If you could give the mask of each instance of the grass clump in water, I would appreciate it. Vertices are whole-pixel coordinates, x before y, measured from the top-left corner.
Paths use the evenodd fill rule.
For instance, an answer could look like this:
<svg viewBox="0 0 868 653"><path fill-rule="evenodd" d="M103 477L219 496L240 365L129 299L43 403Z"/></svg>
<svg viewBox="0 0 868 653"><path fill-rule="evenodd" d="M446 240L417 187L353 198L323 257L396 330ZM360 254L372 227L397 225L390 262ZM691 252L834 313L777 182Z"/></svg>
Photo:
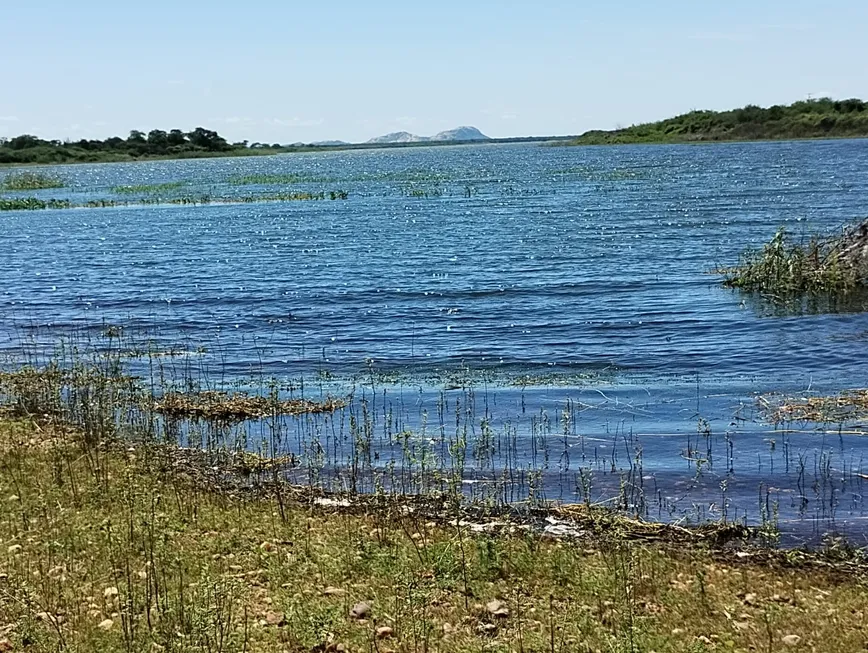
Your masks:
<svg viewBox="0 0 868 653"><path fill-rule="evenodd" d="M54 199L44 200L33 197L27 197L23 198L0 198L0 211L34 210L59 209L71 208L72 206L69 200L65 200Z"/></svg>
<svg viewBox="0 0 868 653"><path fill-rule="evenodd" d="M7 175L0 183L0 189L7 191L22 191L61 188L66 186L65 182L59 178L54 176L41 173L31 172L21 172Z"/></svg>
<svg viewBox="0 0 868 653"><path fill-rule="evenodd" d="M831 396L789 397L764 396L759 398L759 403L768 420L775 423L804 422L829 423L843 423L868 417L868 389L856 389Z"/></svg>
<svg viewBox="0 0 868 653"><path fill-rule="evenodd" d="M276 398L249 395L245 393L227 393L215 391L206 391L193 394L169 393L156 403L155 408L157 412L177 418L203 419L233 422L279 415L295 415L333 412L346 406L346 401L330 397L320 402L302 399L281 400Z"/></svg>
<svg viewBox="0 0 868 653"><path fill-rule="evenodd" d="M780 296L815 294L847 294L865 285L868 280L868 220L840 237L827 238L812 237L807 243L794 243L783 226L762 249L746 253L737 267L721 271L726 275L723 282L725 286L753 292L768 293Z"/></svg>
<svg viewBox="0 0 868 653"><path fill-rule="evenodd" d="M180 181L169 182L156 184L145 184L117 186L112 188L112 192L116 194L130 195L135 194L154 194L172 191L180 188L184 186L186 182Z"/></svg>

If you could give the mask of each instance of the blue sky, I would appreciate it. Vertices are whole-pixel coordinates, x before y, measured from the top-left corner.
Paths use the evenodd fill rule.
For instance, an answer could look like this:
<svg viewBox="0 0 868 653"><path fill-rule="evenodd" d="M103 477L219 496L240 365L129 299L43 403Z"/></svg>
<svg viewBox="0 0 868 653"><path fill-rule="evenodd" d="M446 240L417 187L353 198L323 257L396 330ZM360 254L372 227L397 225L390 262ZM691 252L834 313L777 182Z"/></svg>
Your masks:
<svg viewBox="0 0 868 653"><path fill-rule="evenodd" d="M475 125L491 136L570 134L657 119L696 108L724 109L751 103L766 105L822 95L868 98L868 3L863 0L732 0L728 2L613 0L606 2L440 1L423 3L378 0L298 2L287 0L126 2L5 0L0 5L0 137L32 132L46 138L92 138L126 134L132 129L212 127L230 139L284 143L328 139L357 141L401 129L425 135L460 125Z"/></svg>

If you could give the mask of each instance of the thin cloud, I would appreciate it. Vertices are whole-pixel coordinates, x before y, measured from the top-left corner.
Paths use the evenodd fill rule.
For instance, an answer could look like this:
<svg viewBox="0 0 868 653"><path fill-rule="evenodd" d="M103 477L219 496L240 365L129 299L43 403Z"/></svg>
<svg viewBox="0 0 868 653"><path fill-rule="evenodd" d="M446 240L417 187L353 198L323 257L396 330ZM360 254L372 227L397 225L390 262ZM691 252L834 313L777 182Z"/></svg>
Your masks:
<svg viewBox="0 0 868 653"><path fill-rule="evenodd" d="M293 128L300 127L311 127L320 125L324 123L323 118L315 119L304 119L295 117L290 119L285 119L273 118L271 121L272 124L283 127L289 127Z"/></svg>
<svg viewBox="0 0 868 653"><path fill-rule="evenodd" d="M19 120L18 116L14 116L8 115L10 116L0 116L0 122L18 122Z"/></svg>

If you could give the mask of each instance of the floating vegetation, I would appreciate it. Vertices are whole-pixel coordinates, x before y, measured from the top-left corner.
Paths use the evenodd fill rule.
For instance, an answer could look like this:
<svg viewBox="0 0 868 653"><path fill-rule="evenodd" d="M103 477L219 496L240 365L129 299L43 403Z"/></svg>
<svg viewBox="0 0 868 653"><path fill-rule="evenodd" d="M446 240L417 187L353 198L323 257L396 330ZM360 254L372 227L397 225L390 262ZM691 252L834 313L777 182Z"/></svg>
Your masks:
<svg viewBox="0 0 868 653"><path fill-rule="evenodd" d="M309 176L298 174L251 174L229 179L228 183L235 185L286 185L300 183L326 183L334 181L332 178L324 178Z"/></svg>
<svg viewBox="0 0 868 653"><path fill-rule="evenodd" d="M333 200L347 200L350 194L342 189L333 191L313 193L309 192L298 192L228 197L214 197L205 194L170 198L156 197L147 197L130 200L102 199L93 199L78 203L74 203L66 199L53 199L43 200L35 197L19 198L0 198L0 211L58 209L83 208L102 208L149 205L182 205L233 204L263 202L319 201L328 199Z"/></svg>
<svg viewBox="0 0 868 653"><path fill-rule="evenodd" d="M431 188L410 188L404 189L403 194L409 197L420 198L442 197L444 194L444 190L439 187L435 187Z"/></svg>
<svg viewBox="0 0 868 653"><path fill-rule="evenodd" d="M634 168L624 168L602 169L589 166L576 166L566 169L552 170L549 174L559 177L578 178L585 181L597 182L618 181L644 180L656 177L654 169L650 167Z"/></svg>
<svg viewBox="0 0 868 653"><path fill-rule="evenodd" d="M111 189L113 193L126 195L137 194L152 194L168 192L178 189L184 186L186 182L180 181L169 182L156 184L145 184L117 186Z"/></svg>
<svg viewBox="0 0 868 653"><path fill-rule="evenodd" d="M769 243L759 250L746 252L736 268L720 270L725 276L723 285L748 291L787 296L816 293L845 294L865 285L868 280L868 220L837 237L823 238L813 237L806 244L792 242L784 227L779 229Z"/></svg>
<svg viewBox="0 0 868 653"><path fill-rule="evenodd" d="M804 421L823 423L842 423L856 419L868 418L868 389L857 389L831 396L822 396L795 398L771 395L761 396L758 401L768 420L775 423L797 422Z"/></svg>
<svg viewBox="0 0 868 653"><path fill-rule="evenodd" d="M205 391L191 394L169 392L155 403L155 411L176 418L201 419L228 422L233 422L279 415L296 415L333 412L346 406L346 401L329 397L320 403L304 399L291 399L285 400L249 395L245 393L228 393L216 391Z"/></svg>
<svg viewBox="0 0 868 653"><path fill-rule="evenodd" d="M59 209L72 208L70 200L60 199L43 200L33 197L26 197L24 198L0 198L0 211L31 210Z"/></svg>
<svg viewBox="0 0 868 653"><path fill-rule="evenodd" d="M30 172L11 173L0 181L0 189L8 191L38 190L43 189L63 188L66 185L64 181L57 177L41 173Z"/></svg>

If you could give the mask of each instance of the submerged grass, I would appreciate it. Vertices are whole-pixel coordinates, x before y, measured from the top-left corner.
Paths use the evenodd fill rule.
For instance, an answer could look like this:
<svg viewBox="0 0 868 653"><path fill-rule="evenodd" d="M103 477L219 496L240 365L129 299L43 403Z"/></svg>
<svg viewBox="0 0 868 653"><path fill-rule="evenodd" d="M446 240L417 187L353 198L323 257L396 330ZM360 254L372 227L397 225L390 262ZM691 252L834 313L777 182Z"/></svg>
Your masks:
<svg viewBox="0 0 868 653"><path fill-rule="evenodd" d="M206 481L226 472L211 460L197 466L182 449L139 443L134 446L90 442L75 430L53 422L18 418L0 420L0 648L13 651L414 651L546 651L554 653L604 651L855 651L865 644L864 568L796 564L799 558L737 556L704 547L641 542L622 537L617 530L564 539L508 521L493 529L462 517L431 516L412 503L376 495L362 503L307 494L279 484L262 485L257 493L233 491Z"/></svg>
<svg viewBox="0 0 868 653"><path fill-rule="evenodd" d="M747 251L736 268L724 270L724 285L742 290L776 295L782 297L811 294L845 295L864 285L868 277L868 257L865 250L866 224L862 225L837 238L825 238L813 237L806 243L793 242L786 230L781 227L769 242L759 250Z"/></svg>
<svg viewBox="0 0 868 653"><path fill-rule="evenodd" d="M139 194L154 194L172 191L183 187L187 183L182 181L169 182L154 184L145 184L118 186L111 188L112 192L116 194L128 195Z"/></svg>
<svg viewBox="0 0 868 653"><path fill-rule="evenodd" d="M35 197L17 198L0 198L0 211L88 208L101 208L154 205L192 205L215 204L233 204L263 202L278 202L334 200L346 200L350 196L346 190L314 192L292 192L228 197L203 194L178 197L142 197L130 200L96 199L76 203L66 199L53 199L43 200Z"/></svg>
<svg viewBox="0 0 868 653"><path fill-rule="evenodd" d="M19 191L62 188L67 184L60 178L47 174L31 172L20 172L6 175L0 182L0 190L13 191Z"/></svg>

